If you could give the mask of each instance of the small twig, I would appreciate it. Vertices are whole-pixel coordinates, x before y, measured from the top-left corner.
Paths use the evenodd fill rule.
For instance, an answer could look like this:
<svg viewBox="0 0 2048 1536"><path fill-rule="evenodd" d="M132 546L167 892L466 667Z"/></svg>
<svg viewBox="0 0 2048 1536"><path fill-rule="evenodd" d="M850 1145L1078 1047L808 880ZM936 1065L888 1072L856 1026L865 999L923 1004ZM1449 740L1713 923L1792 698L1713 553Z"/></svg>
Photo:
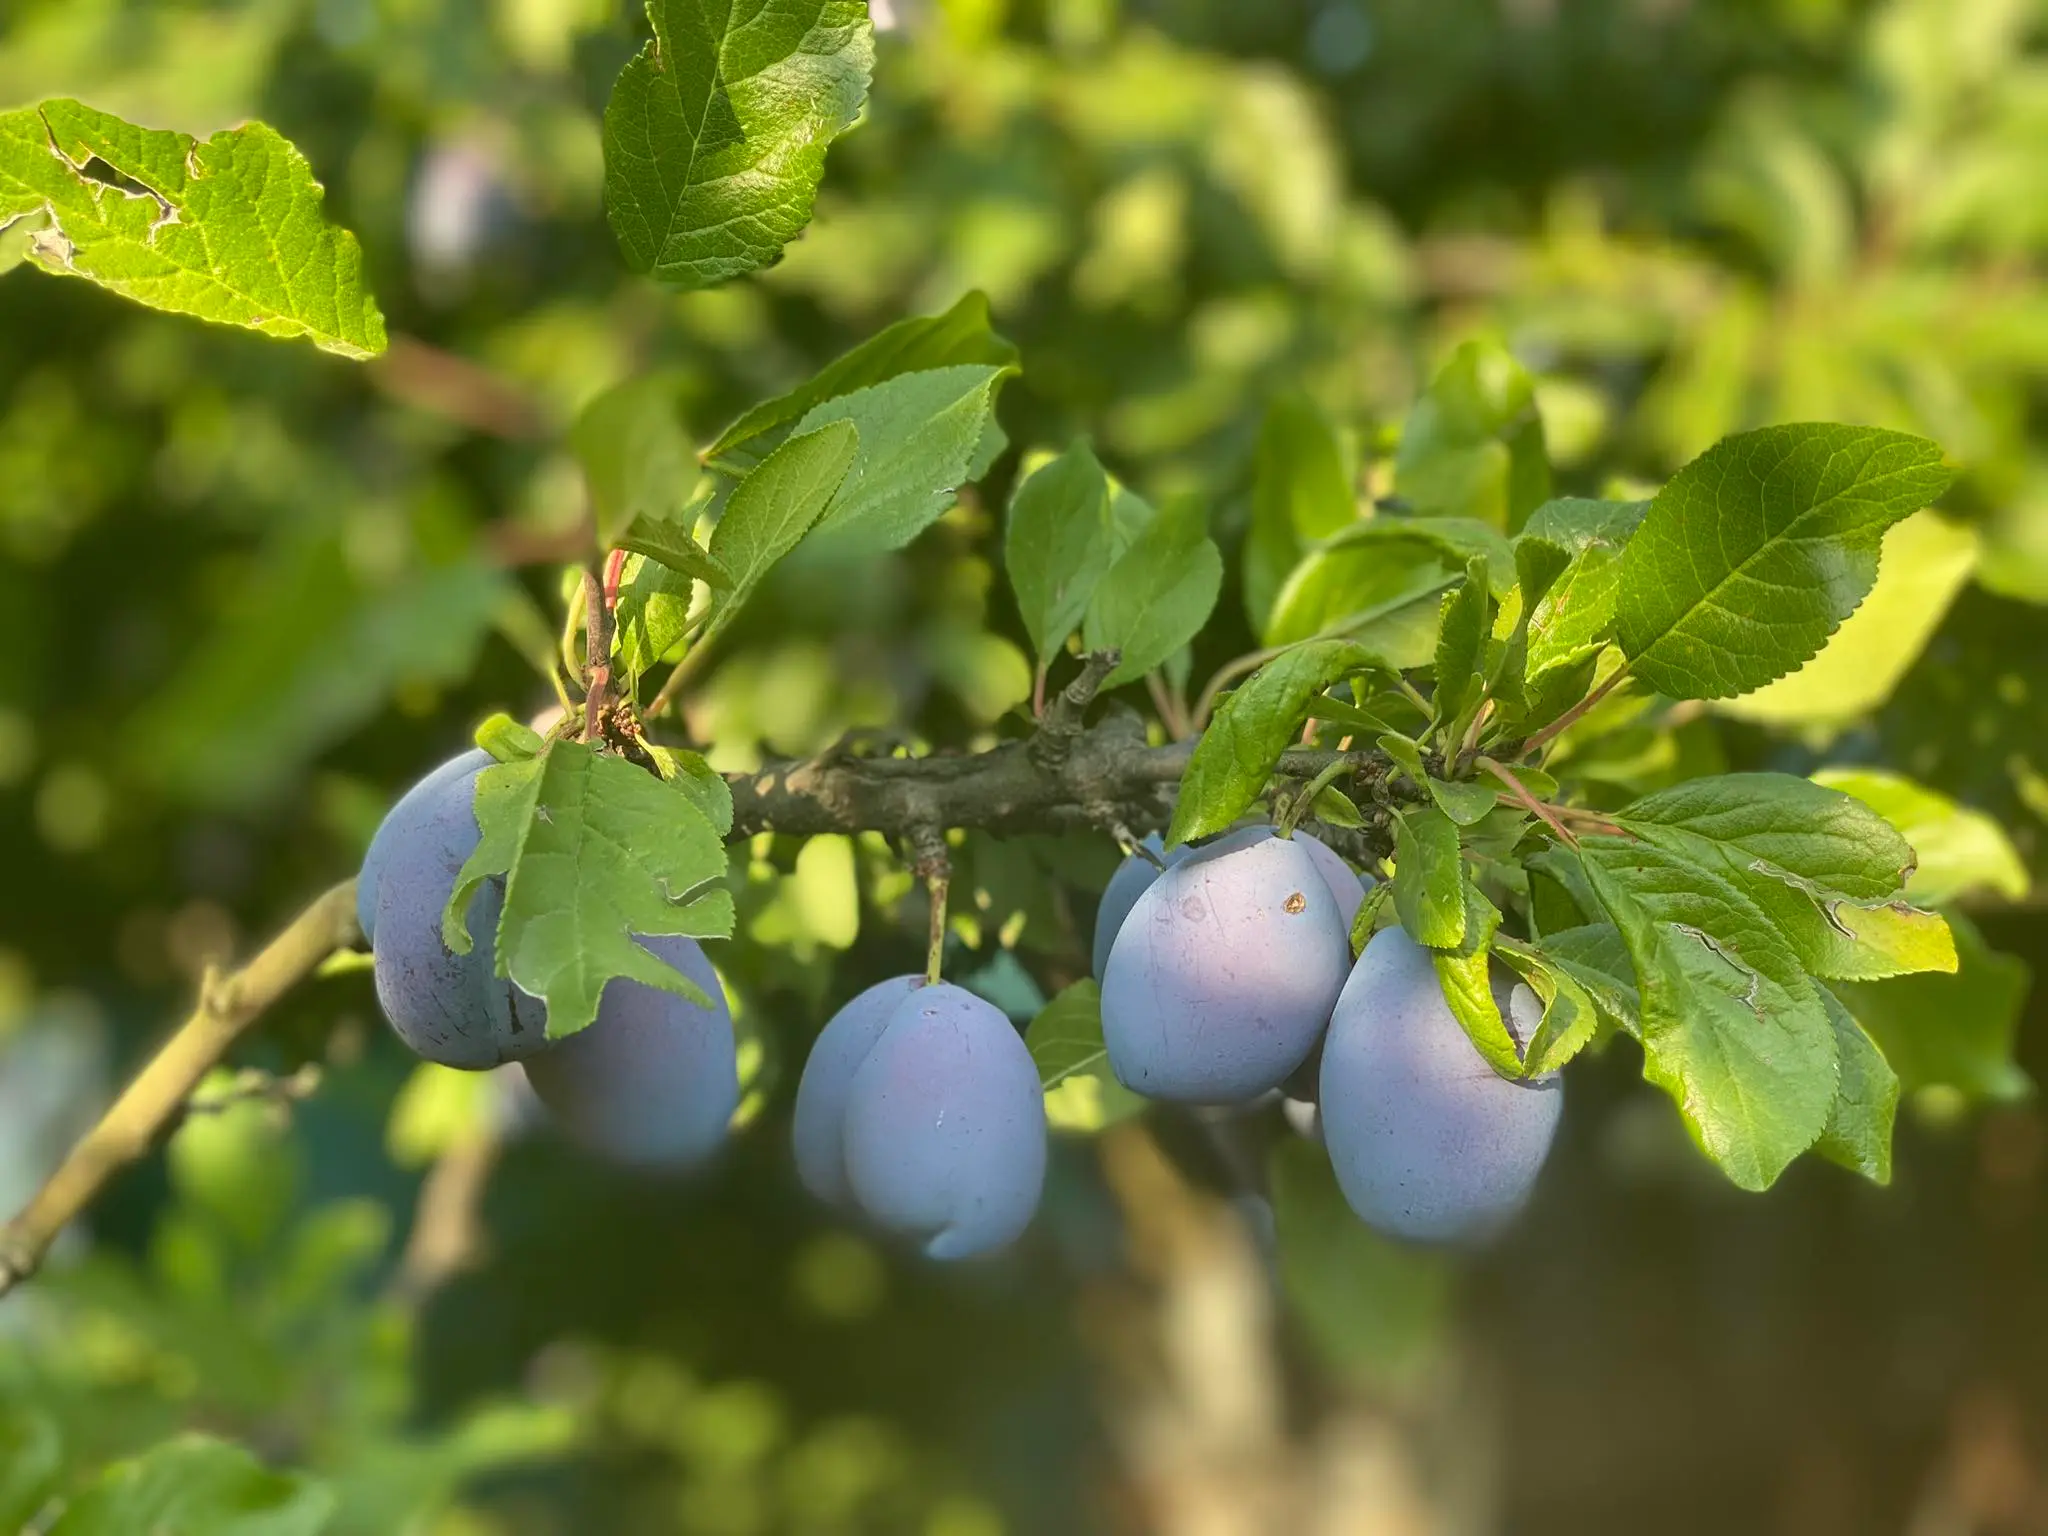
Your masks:
<svg viewBox="0 0 2048 1536"><path fill-rule="evenodd" d="M582 581L586 640L586 668L587 690L584 708L583 738L587 743L601 739L611 676L610 659L613 635L612 608L606 601L598 574L586 567Z"/></svg>
<svg viewBox="0 0 2048 1536"><path fill-rule="evenodd" d="M1223 664L1204 685L1187 717L1190 733L1205 728L1211 716L1217 697L1231 681L1249 673L1285 652L1291 646L1276 646L1245 653Z"/></svg>
<svg viewBox="0 0 2048 1536"><path fill-rule="evenodd" d="M1524 742L1518 756L1525 759L1577 722L1602 701L1629 676L1629 666L1625 664L1558 718L1529 737Z"/></svg>
<svg viewBox="0 0 2048 1536"><path fill-rule="evenodd" d="M1043 762L1056 763L1065 757L1074 739L1084 733L1086 712L1100 691L1103 684L1121 662L1121 652L1115 648L1091 653L1083 659L1081 672L1048 703L1040 719L1039 728L1031 743L1032 756Z"/></svg>
<svg viewBox="0 0 2048 1536"><path fill-rule="evenodd" d="M584 659L578 655L575 644L576 635L582 624L588 587L584 584L578 584L569 595L559 646L565 669L572 679L582 679L584 670Z"/></svg>
<svg viewBox="0 0 2048 1536"><path fill-rule="evenodd" d="M1185 739L1190 733L1186 707L1174 694L1163 673L1156 669L1146 674L1145 680L1148 692L1163 724L1171 737L1176 740Z"/></svg>
<svg viewBox="0 0 2048 1536"><path fill-rule="evenodd" d="M1041 662L1034 669L1032 696L1032 711L1034 719L1041 719L1045 713L1047 675L1049 669L1047 663Z"/></svg>
<svg viewBox="0 0 2048 1536"><path fill-rule="evenodd" d="M1477 765L1491 773L1506 785L1517 803L1534 814L1566 844L1574 848L1578 846L1578 838L1566 828L1557 814L1543 802L1534 797L1511 771L1490 757L1483 756L1477 759Z"/></svg>
<svg viewBox="0 0 2048 1536"><path fill-rule="evenodd" d="M319 1064L309 1062L283 1077L255 1068L243 1069L218 1093L203 1096L196 1093L183 1107L185 1116L219 1114L240 1103L257 1101L280 1105L307 1100L318 1090L323 1075Z"/></svg>
<svg viewBox="0 0 2048 1536"><path fill-rule="evenodd" d="M332 953L358 938L353 880L325 892L243 968L225 976L210 971L202 983L197 1009L146 1065L25 1206L0 1232L0 1296L35 1272L57 1235L91 1203L117 1172L145 1156L161 1132L183 1111L197 1085L250 1024Z"/></svg>
<svg viewBox="0 0 2048 1536"><path fill-rule="evenodd" d="M479 432L512 441L530 441L545 436L549 426L538 398L479 364L405 334L391 335L387 350L372 366L369 377L389 396L415 408L449 419Z"/></svg>

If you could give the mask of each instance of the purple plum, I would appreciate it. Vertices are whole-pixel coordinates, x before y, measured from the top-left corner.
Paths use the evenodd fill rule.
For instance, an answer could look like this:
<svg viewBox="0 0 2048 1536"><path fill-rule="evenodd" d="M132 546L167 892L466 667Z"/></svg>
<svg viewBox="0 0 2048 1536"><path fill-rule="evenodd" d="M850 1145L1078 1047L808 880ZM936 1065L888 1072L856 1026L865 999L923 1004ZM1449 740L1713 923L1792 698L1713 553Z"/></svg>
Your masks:
<svg viewBox="0 0 2048 1536"><path fill-rule="evenodd" d="M805 1187L817 1198L843 1208L852 1204L846 1179L844 1140L847 1094L854 1075L888 1025L897 1007L925 983L922 974L892 977L868 987L835 1013L815 1040L800 1079L793 1116L793 1142L798 1173Z"/></svg>
<svg viewBox="0 0 2048 1536"><path fill-rule="evenodd" d="M1252 827L1224 836L1163 874L1138 900L1114 943L1102 985L1102 1026L1110 1064L1125 1086L1150 1097L1196 1103L1242 1101L1281 1084L1312 1052L1344 982L1349 963L1348 929L1330 886L1300 840L1275 838L1269 827Z"/></svg>
<svg viewBox="0 0 2048 1536"><path fill-rule="evenodd" d="M479 747L447 760L418 781L395 803L379 825L365 853L357 881L356 900L358 921L366 942L374 944L375 906L381 871L392 847L413 834L439 803L441 792L450 781L490 765L494 759Z"/></svg>
<svg viewBox="0 0 2048 1536"><path fill-rule="evenodd" d="M1480 1055L1444 1000L1430 955L1397 927L1374 935L1342 990L1324 1045L1319 1100L1322 1131L1339 1185L1358 1216L1381 1232L1415 1241L1445 1242L1482 1238L1505 1224L1524 1205L1547 1155L1561 1114L1564 1084L1557 1074L1521 1083L1502 1077ZM1518 1045L1526 1047L1542 1011L1532 992L1496 966L1494 992Z"/></svg>
<svg viewBox="0 0 2048 1536"><path fill-rule="evenodd" d="M1160 876L1162 864L1169 868L1183 861L1195 851L1190 845L1182 844L1169 851L1165 849L1159 834L1146 835L1142 842L1161 862L1157 864L1140 854L1127 855L1103 890L1094 930L1092 969L1098 983L1104 976L1114 940L1137 901Z"/></svg>
<svg viewBox="0 0 2048 1536"><path fill-rule="evenodd" d="M1339 913L1348 935L1352 923L1373 881L1370 876L1361 876L1348 862L1313 835L1297 830L1293 835L1309 854L1337 900Z"/></svg>

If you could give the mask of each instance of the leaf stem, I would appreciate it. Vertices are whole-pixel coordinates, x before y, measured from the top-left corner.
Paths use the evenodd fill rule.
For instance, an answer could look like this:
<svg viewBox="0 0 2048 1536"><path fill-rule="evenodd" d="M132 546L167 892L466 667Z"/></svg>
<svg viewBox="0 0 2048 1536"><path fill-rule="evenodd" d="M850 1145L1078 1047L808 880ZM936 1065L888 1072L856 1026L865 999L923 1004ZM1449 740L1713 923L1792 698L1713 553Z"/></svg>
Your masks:
<svg viewBox="0 0 2048 1536"><path fill-rule="evenodd" d="M1533 795L1508 768L1490 757L1482 756L1477 759L1477 765L1494 775L1506 785L1518 803L1535 815L1563 842L1573 848L1577 848L1578 840L1553 810Z"/></svg>
<svg viewBox="0 0 2048 1536"><path fill-rule="evenodd" d="M1624 660L1624 664L1582 699L1554 721L1526 739L1517 755L1524 759L1559 735L1586 715L1630 676L1630 664Z"/></svg>
<svg viewBox="0 0 2048 1536"><path fill-rule="evenodd" d="M1316 798L1346 772L1353 771L1357 765L1349 759L1341 757L1322 768L1304 787L1291 803L1275 820L1275 833L1282 837L1291 837L1295 829L1309 812Z"/></svg>

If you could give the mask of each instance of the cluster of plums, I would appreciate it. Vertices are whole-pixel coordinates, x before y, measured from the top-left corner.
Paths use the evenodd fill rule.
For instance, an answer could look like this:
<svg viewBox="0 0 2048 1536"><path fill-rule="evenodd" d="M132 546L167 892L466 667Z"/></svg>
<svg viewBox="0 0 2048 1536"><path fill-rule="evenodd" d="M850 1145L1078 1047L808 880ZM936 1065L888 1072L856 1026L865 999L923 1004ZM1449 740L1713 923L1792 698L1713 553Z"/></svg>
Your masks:
<svg viewBox="0 0 2048 1536"><path fill-rule="evenodd" d="M1108 1062L1124 1085L1150 1098L1198 1104L1241 1103L1280 1091L1315 1101L1318 1126L1345 1197L1368 1223L1402 1237L1443 1242L1485 1233L1525 1200L1547 1152L1561 1109L1561 1080L1508 1081L1482 1059L1444 1003L1429 955L1394 927L1377 934L1353 965L1348 934L1367 882L1314 837L1251 826L1206 844L1127 858L1103 894L1093 947ZM373 838L357 885L360 926L372 944L378 1000L397 1033L424 1059L475 1071L519 1061L536 1095L573 1139L624 1162L679 1168L700 1162L720 1145L739 1096L733 1022L719 981L699 946L688 938L643 936L640 941L703 988L709 1007L622 977L607 984L594 1023L562 1041L548 1041L545 1005L494 972L494 936L504 895L501 881L484 882L467 911L473 949L459 956L444 944L440 917L479 835L473 808L476 777L492 760L479 750L444 763L399 800ZM1045 1181L1047 1124L1038 1070L1014 1024L995 1005L952 985L901 975L869 987L833 1016L816 1040L800 1081L793 1124L797 1171L816 1196L912 1237L934 1258L961 1258L1007 1245L1031 1222ZM1497 971L1496 995L1518 1041L1526 1046L1539 1011L1532 993Z"/></svg>
<svg viewBox="0 0 2048 1536"><path fill-rule="evenodd" d="M1430 955L1397 927L1376 933L1353 965L1348 938L1367 883L1329 848L1305 832L1281 839L1267 827L1249 827L1197 847L1126 861L1104 893L1095 940L1105 1046L1118 1080L1148 1097L1200 1104L1240 1102L1277 1090L1315 1101L1317 1124L1343 1195L1369 1225L1406 1239L1448 1241L1480 1236L1505 1222L1528 1198L1562 1112L1562 1079L1509 1080L1496 1073L1475 1048L1444 1000ZM1526 1048L1541 1014L1533 993L1495 966L1495 999L1518 1044Z"/></svg>

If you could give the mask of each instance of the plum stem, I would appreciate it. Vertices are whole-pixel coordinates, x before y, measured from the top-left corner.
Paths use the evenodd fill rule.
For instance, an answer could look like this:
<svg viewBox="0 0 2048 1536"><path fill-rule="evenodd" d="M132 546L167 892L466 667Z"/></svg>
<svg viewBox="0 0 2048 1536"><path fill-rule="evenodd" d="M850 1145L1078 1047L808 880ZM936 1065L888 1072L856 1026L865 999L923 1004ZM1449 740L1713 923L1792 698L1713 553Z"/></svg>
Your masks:
<svg viewBox="0 0 2048 1536"><path fill-rule="evenodd" d="M316 971L332 954L360 938L355 913L355 881L334 886L298 915L276 938L241 968L225 975L210 969L202 981L195 1010L146 1064L13 1219L0 1229L0 1296L33 1274L60 1232L92 1202L119 1171L144 1157L165 1129L184 1114L199 1083L249 1026L296 984Z"/></svg>

